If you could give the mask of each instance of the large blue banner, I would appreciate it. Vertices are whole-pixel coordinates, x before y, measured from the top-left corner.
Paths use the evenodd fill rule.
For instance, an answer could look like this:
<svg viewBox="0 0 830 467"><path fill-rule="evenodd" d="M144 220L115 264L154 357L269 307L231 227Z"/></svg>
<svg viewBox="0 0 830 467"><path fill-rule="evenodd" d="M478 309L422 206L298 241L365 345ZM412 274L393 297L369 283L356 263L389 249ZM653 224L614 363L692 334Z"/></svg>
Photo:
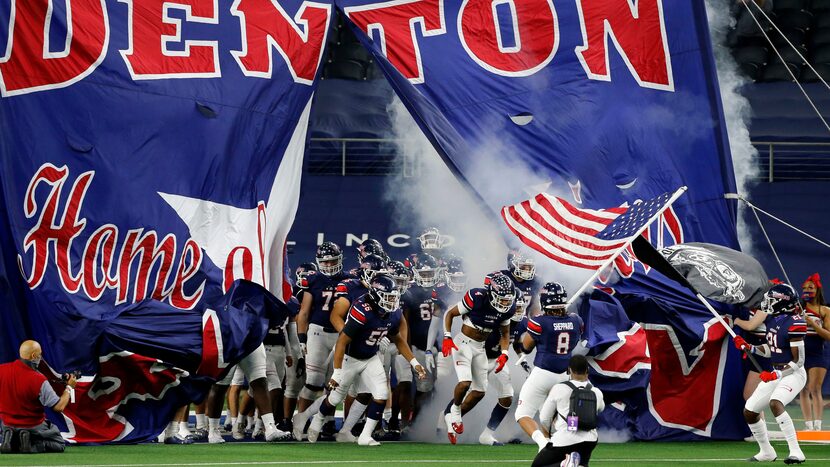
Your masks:
<svg viewBox="0 0 830 467"><path fill-rule="evenodd" d="M0 0L0 358L3 362L16 358L17 347L24 338L34 338L44 346L44 356L57 371L82 370L86 376L117 367L103 366L118 351L137 353L131 346L152 350L134 365L152 365L161 356L153 354L155 346L140 347L152 336L102 343L108 325L127 308L151 298L156 319L141 321L147 330L167 336L182 349L195 346L189 339L216 335L221 327L208 311L226 297L224 295L236 279L255 281L280 297L284 290L284 245L296 211L312 89L321 62L333 6L324 2L241 0L232 3L211 0ZM67 420L71 441L142 440L155 434L162 425L147 420L123 420L123 414L110 413L110 416L126 422L104 432L93 429L107 425L97 420L90 431L72 430L73 421ZM134 380L122 387L141 387L137 393L159 396L160 386L148 387L151 371L120 371ZM239 346L231 338L224 350L229 360Z"/></svg>
<svg viewBox="0 0 830 467"><path fill-rule="evenodd" d="M378 2L343 0L337 1L364 43L368 46L404 104L452 170L477 193L483 203L494 211L527 198L527 188L539 186L584 208L604 208L653 197L686 184L689 192L646 233L658 247L693 240L737 248L734 202L723 198L735 188L703 1L520 0L444 2L440 0L409 0ZM738 439L748 434L740 416L742 377L739 361L724 339L725 330L686 292L644 268L629 251L616 260L616 272L623 279L608 288L635 323L614 318L620 325L612 344L594 347L594 369L601 375L626 379L644 368L651 372L634 399L610 410L624 410L639 439L723 438ZM517 182L506 175L518 165L531 175ZM614 305L597 306L597 315L617 313Z"/></svg>

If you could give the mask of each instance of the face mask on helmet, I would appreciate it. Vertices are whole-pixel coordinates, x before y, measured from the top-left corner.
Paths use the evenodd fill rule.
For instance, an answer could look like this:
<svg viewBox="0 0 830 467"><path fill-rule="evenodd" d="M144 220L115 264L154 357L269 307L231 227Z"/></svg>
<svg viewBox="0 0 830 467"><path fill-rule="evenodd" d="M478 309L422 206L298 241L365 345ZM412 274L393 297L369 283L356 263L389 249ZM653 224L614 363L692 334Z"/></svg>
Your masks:
<svg viewBox="0 0 830 467"><path fill-rule="evenodd" d="M442 248L442 243L440 234L437 229L431 228L423 232L418 238L420 242L422 250L438 250Z"/></svg>
<svg viewBox="0 0 830 467"><path fill-rule="evenodd" d="M334 275L342 271L343 266L342 261L342 255L332 258L328 258L324 259L318 258L317 261L318 266L321 273L328 276Z"/></svg>
<svg viewBox="0 0 830 467"><path fill-rule="evenodd" d="M509 310L513 305L515 300L515 296L512 292L510 293L499 293L491 292L490 297L490 304L492 307L500 312L505 312Z"/></svg>
<svg viewBox="0 0 830 467"><path fill-rule="evenodd" d="M445 273L447 285L452 291L457 292L462 292L465 290L467 282L467 275L463 272L459 271L457 272L447 272Z"/></svg>
<svg viewBox="0 0 830 467"><path fill-rule="evenodd" d="M528 298L522 294L521 294L516 297L515 302L515 314L513 317L513 321L521 321L525 314L528 306L529 302Z"/></svg>
<svg viewBox="0 0 830 467"><path fill-rule="evenodd" d="M768 314L775 315L785 313L796 313L799 308L798 300L793 289L789 285L783 284L779 284L772 287L764 296L760 306L761 310Z"/></svg>
<svg viewBox="0 0 830 467"><path fill-rule="evenodd" d="M531 258L518 254L513 257L511 264L512 273L518 278L524 280L532 280L535 276L535 261Z"/></svg>
<svg viewBox="0 0 830 467"><path fill-rule="evenodd" d="M400 292L397 288L395 281L389 275L381 273L374 277L370 286L370 296L382 311L381 314L385 315L386 313L394 311L399 307L400 301Z"/></svg>
<svg viewBox="0 0 830 467"><path fill-rule="evenodd" d="M420 268L418 267L413 268L414 279L416 284L422 287L433 287L438 283L440 268L424 267Z"/></svg>

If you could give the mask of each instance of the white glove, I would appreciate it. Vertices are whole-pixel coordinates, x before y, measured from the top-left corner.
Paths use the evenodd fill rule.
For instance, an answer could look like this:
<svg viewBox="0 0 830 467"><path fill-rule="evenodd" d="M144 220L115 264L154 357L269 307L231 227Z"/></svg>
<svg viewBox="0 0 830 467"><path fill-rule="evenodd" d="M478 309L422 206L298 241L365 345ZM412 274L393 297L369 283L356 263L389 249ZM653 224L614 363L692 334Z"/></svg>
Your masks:
<svg viewBox="0 0 830 467"><path fill-rule="evenodd" d="M434 356L432 351L428 349L425 353L425 367L428 372L432 373L436 367Z"/></svg>
<svg viewBox="0 0 830 467"><path fill-rule="evenodd" d="M391 342L390 341L385 335L384 337L379 340L378 345L379 351L384 354L387 350Z"/></svg>

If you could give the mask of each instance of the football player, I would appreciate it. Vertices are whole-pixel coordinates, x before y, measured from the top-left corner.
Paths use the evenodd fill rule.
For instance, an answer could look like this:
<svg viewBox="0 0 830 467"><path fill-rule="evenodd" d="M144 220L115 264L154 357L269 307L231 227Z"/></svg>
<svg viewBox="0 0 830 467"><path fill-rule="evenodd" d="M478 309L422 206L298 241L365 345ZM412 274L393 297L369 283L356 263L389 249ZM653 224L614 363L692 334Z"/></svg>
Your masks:
<svg viewBox="0 0 830 467"><path fill-rule="evenodd" d="M561 284L554 282L545 283L539 297L539 301L543 314L529 319L527 323L527 332L522 336L521 349L524 353L529 353L536 347L534 367L521 389L515 417L520 426L537 444L540 450L547 446L550 428L555 411L555 401L548 402L548 397L554 385L568 380L567 370L569 361L582 336L584 325L579 315L567 313L567 293ZM541 429L534 421L534 417L540 410Z"/></svg>
<svg viewBox="0 0 830 467"><path fill-rule="evenodd" d="M291 417L297 407L297 399L301 390L305 383L305 356L300 349L297 325L297 319L299 312L299 307L295 315L291 316L287 329L288 344L287 351L293 357L291 366L286 362L285 386L284 395L284 421L277 426L282 430L292 432ZM301 303L306 289L302 286L309 283L308 276L318 273L316 263L307 262L299 265L295 272L297 280L293 288L293 295L292 300L296 300Z"/></svg>
<svg viewBox="0 0 830 467"><path fill-rule="evenodd" d="M501 354L500 335L494 332L485 340L485 350L488 361L488 380L492 381L492 387L498 395L498 399L492 411L485 430L479 435L479 444L495 446L502 444L495 437L495 432L507 414L512 404L514 393L510 375L509 366L505 366L502 371L496 373L495 370L498 366L498 358ZM517 294L514 307L515 312L511 318L509 343L512 344L516 333L516 328L525 315L527 305L524 295Z"/></svg>
<svg viewBox="0 0 830 467"><path fill-rule="evenodd" d="M425 400L432 391L434 386L435 355L437 351L435 345L440 329L440 319L446 308L435 288L437 281L433 275L424 273L424 266L433 267L435 260L430 256L422 255L421 271L415 279L415 283L402 295L402 308L409 330L409 342L415 357L429 373L428 378L416 381L416 396L413 404L411 396L412 373L403 357L399 355L396 362L396 372L398 385L395 391L395 396L400 404L403 420L413 420Z"/></svg>
<svg viewBox="0 0 830 467"><path fill-rule="evenodd" d="M734 337L734 345L744 352L752 352L763 356L771 355L774 371L763 371L760 375L761 382L747 401L744 410L744 417L753 435L760 447L760 452L748 460L756 462L771 462L777 459L777 454L770 443L766 423L760 416L765 407L769 406L788 443L789 454L783 463L788 464L804 463L805 457L798 443L793 422L785 408L799 393L806 383L804 338L806 333L806 326L797 295L793 288L787 284L776 284L765 293L760 308L770 316L766 319L767 342L760 346L753 346L739 336Z"/></svg>
<svg viewBox="0 0 830 467"><path fill-rule="evenodd" d="M406 329L406 322L399 307L400 295L394 279L385 274L377 274L371 280L369 292L355 301L350 308L346 323L338 338L334 354L334 371L328 385L331 391L328 396L321 397L307 410L294 416L295 431L313 416L308 432L308 441L316 442L326 417L334 414L335 409L345 398L350 384L357 383L370 392L373 399L367 410L367 419L357 443L363 446L373 446L381 444L372 438L372 433L377 426L388 398L388 381L378 350L380 340L387 337L391 340L421 378L426 377L426 371L415 359L409 347L401 335Z"/></svg>
<svg viewBox="0 0 830 467"><path fill-rule="evenodd" d="M514 250L508 253L507 260L508 265L507 269L497 271L485 277L485 285L493 274L500 273L510 278L513 282L517 290L517 296L521 293L524 297L529 311L534 315L539 312L539 305L532 300L538 293L541 285L536 279L535 262L532 258Z"/></svg>
<svg viewBox="0 0 830 467"><path fill-rule="evenodd" d="M362 258L357 272L359 278L350 278L338 283L335 293L336 298L330 319L333 327L339 334L345 325L346 315L351 305L355 300L368 292L372 278L378 273L385 272L386 262L383 258L373 254L368 254ZM343 424L340 430L335 436L335 440L339 442L355 442L354 436L350 433L352 429L358 422L371 401L371 393L366 392L360 393L355 393L348 398L345 405L347 409Z"/></svg>
<svg viewBox="0 0 830 467"><path fill-rule="evenodd" d="M452 354L459 383L455 386L454 395L445 412L445 419L449 441L456 445L457 435L464 432L462 416L473 408L484 397L489 367L485 349L485 342L492 332L500 332L500 345L501 353L496 360L495 373L500 373L507 363L510 322L513 314L516 291L513 282L501 273L492 276L486 288L474 288L469 290L461 301L447 312L444 317L444 339L442 345L442 352L445 357ZM451 331L454 317L463 316L463 325L460 333L453 338Z"/></svg>

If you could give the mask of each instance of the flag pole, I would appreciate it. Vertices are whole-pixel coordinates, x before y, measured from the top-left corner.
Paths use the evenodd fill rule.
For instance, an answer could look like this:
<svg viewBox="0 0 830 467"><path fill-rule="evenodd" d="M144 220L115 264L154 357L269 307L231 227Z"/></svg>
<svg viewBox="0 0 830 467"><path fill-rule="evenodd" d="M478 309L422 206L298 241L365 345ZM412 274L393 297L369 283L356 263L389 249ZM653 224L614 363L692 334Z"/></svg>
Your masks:
<svg viewBox="0 0 830 467"><path fill-rule="evenodd" d="M690 290L695 296L726 330L730 334L733 339L737 336L732 328L714 308L705 297L700 294L688 280L679 272L674 267L651 243L643 238L637 237L632 243L635 254L642 263L649 264L653 268L659 272ZM745 350L745 354L759 373L763 370L751 352Z"/></svg>
<svg viewBox="0 0 830 467"><path fill-rule="evenodd" d="M590 286L594 283L599 276L607 267L611 265L623 250L630 245L633 240L638 237L667 209L689 188L685 186L678 188L664 206L656 213L652 216L644 226L639 229L636 235L622 246L604 263L598 268L594 272L586 282L578 289L576 293L572 294L565 307L568 307Z"/></svg>

